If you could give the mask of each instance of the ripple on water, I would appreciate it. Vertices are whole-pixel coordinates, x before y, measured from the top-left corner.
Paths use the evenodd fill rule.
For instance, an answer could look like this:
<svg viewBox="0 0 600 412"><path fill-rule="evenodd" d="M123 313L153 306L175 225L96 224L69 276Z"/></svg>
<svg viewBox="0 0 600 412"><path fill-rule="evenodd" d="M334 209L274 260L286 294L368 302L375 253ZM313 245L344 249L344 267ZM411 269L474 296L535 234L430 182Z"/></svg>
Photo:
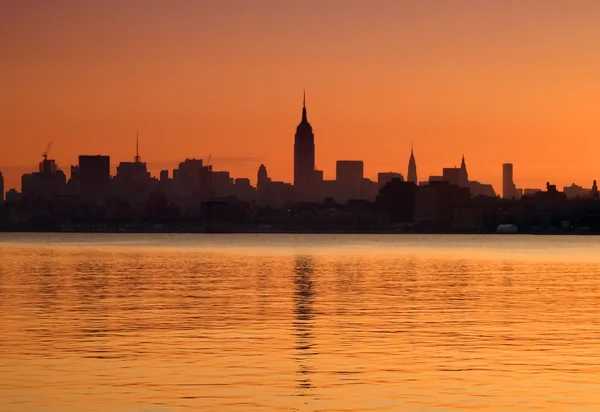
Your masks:
<svg viewBox="0 0 600 412"><path fill-rule="evenodd" d="M584 410L600 403L600 327L596 316L600 308L600 241L592 237L305 236L71 235L0 235L0 409L15 411L46 410L117 410L348 411L481 410Z"/></svg>

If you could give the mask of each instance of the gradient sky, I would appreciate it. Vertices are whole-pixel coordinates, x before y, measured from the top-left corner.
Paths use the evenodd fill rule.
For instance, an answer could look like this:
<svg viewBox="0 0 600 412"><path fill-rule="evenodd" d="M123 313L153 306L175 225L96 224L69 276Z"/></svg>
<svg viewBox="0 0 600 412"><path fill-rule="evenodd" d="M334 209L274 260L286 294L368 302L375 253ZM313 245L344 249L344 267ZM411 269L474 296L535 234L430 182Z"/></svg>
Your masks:
<svg viewBox="0 0 600 412"><path fill-rule="evenodd" d="M20 187L19 174L35 169L49 140L55 141L51 155L67 173L79 154L110 154L112 166L135 155L135 133L140 130L141 155L154 174L188 157L205 158L211 152L214 168L255 180L258 166L264 162L272 179L291 181L294 133L301 116L302 90L307 89L308 117L315 131L317 167L333 179L336 159L363 159L367 177L375 178L378 171L406 171L412 141L415 149L420 181L440 172L441 167L458 166L464 152L471 179L491 183L501 191L501 163L514 162L516 184L520 187L543 187L547 179L561 186L576 182L590 188L592 180L600 177L600 105L600 1L517 0L474 1L260 0L106 0L100 1L0 0L0 166L10 187Z"/></svg>

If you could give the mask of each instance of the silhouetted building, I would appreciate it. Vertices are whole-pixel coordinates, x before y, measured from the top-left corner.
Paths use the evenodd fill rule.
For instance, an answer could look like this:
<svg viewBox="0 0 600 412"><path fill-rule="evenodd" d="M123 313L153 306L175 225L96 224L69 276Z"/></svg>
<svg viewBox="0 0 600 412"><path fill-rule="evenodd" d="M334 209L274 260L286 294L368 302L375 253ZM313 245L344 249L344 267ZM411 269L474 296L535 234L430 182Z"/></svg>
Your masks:
<svg viewBox="0 0 600 412"><path fill-rule="evenodd" d="M370 201L374 201L379 191L378 183L367 178L363 178L360 195L359 199L364 200Z"/></svg>
<svg viewBox="0 0 600 412"><path fill-rule="evenodd" d="M380 190L389 182L393 179L399 179L404 182L404 178L401 173L391 172L381 172L379 173L378 174L378 189Z"/></svg>
<svg viewBox="0 0 600 412"><path fill-rule="evenodd" d="M431 182L445 182L449 184L464 188L469 188L471 196L475 197L479 196L496 197L495 189L489 184L484 184L477 181L470 181L469 178L464 155L463 154L460 167L447 168L443 168L442 172L442 176L430 176L427 184Z"/></svg>
<svg viewBox="0 0 600 412"><path fill-rule="evenodd" d="M212 169L211 165L205 166L202 159L187 159L183 162L179 163L179 167L173 171L173 181L175 194L186 203L196 203L200 200L209 198L214 195L211 179L212 177Z"/></svg>
<svg viewBox="0 0 600 412"><path fill-rule="evenodd" d="M344 203L351 199L361 199L361 191L363 183L363 178L364 166L362 161L348 160L341 160L336 162L336 171L337 193L336 200L341 203Z"/></svg>
<svg viewBox="0 0 600 412"><path fill-rule="evenodd" d="M233 179L228 171L211 171L211 177L213 190L216 197L227 197L233 195Z"/></svg>
<svg viewBox="0 0 600 412"><path fill-rule="evenodd" d="M4 178L1 171L0 172L0 203L3 203L4 201Z"/></svg>
<svg viewBox="0 0 600 412"><path fill-rule="evenodd" d="M45 158L39 165L39 172L34 172L30 174L24 174L21 181L22 187L22 194L25 196L31 196L47 198L51 198L65 194L66 184L66 176L63 171L58 168L54 160Z"/></svg>
<svg viewBox="0 0 600 412"><path fill-rule="evenodd" d="M409 160L408 168L407 181L412 183L417 184L418 180L417 179L417 167L413 149L412 145L411 144L411 154Z"/></svg>
<svg viewBox="0 0 600 412"><path fill-rule="evenodd" d="M469 182L468 178L468 174L465 161L464 155L462 155L461 167L447 168L443 168L442 180L452 185L455 185L461 187L468 187Z"/></svg>
<svg viewBox="0 0 600 412"><path fill-rule="evenodd" d="M139 204L146 201L150 195L156 188L156 180L151 177L147 167L140 156L139 147L139 139L136 135L135 156L132 162L121 162L117 168L117 174L113 180L113 184L117 197L132 204Z"/></svg>
<svg viewBox="0 0 600 412"><path fill-rule="evenodd" d="M319 196L323 199L338 199L338 184L336 180L323 180L320 184L321 188L320 191L321 195Z"/></svg>
<svg viewBox="0 0 600 412"><path fill-rule="evenodd" d="M79 160L80 188L79 189L80 196L85 199L103 198L108 194L110 186L110 157L99 155L80 155Z"/></svg>
<svg viewBox="0 0 600 412"><path fill-rule="evenodd" d="M161 170L159 176L159 181L161 182L165 182L169 180L169 170Z"/></svg>
<svg viewBox="0 0 600 412"><path fill-rule="evenodd" d="M146 202L150 194L154 192L156 187L156 180L152 178L147 169L146 163L141 161L139 153L139 140L136 136L136 154L132 162L120 162L117 171L115 178L113 180L114 192L120 200L124 200L132 204Z"/></svg>
<svg viewBox="0 0 600 412"><path fill-rule="evenodd" d="M332 196L323 190L324 186L323 183L324 179L322 170L315 170L313 174L313 186L315 195L312 201L317 202L323 201L324 197Z"/></svg>
<svg viewBox="0 0 600 412"><path fill-rule="evenodd" d="M315 167L315 145L312 127L308 121L305 100L303 100L302 119L296 130L294 148L294 185L295 197L297 201L310 201L314 200L315 192L313 183Z"/></svg>
<svg viewBox="0 0 600 412"><path fill-rule="evenodd" d="M19 202L21 199L21 194L14 189L10 189L10 190L6 192L6 197L5 199L7 203L15 204Z"/></svg>
<svg viewBox="0 0 600 412"><path fill-rule="evenodd" d="M509 163L505 163L503 166L503 199L516 199L520 198L521 193L516 187L514 182L513 171L513 164Z"/></svg>
<svg viewBox="0 0 600 412"><path fill-rule="evenodd" d="M146 163L140 162L120 162L117 167L117 171L115 179L123 179L131 182L144 183L150 178L150 174L147 169Z"/></svg>
<svg viewBox="0 0 600 412"><path fill-rule="evenodd" d="M533 188L528 188L523 190L523 195L526 196L531 196L542 191L541 189Z"/></svg>
<svg viewBox="0 0 600 412"><path fill-rule="evenodd" d="M158 192L164 194L168 203L168 199L173 200L173 189L174 185L173 181L169 176L169 170L161 170L159 174L159 179L157 187L158 187Z"/></svg>
<svg viewBox="0 0 600 412"><path fill-rule="evenodd" d="M267 205L274 209L280 209L289 206L293 200L293 186L288 183L277 181L271 181L267 187L266 200Z"/></svg>
<svg viewBox="0 0 600 412"><path fill-rule="evenodd" d="M460 168L443 168L443 173L442 180L452 185L458 186L459 185L460 175Z"/></svg>
<svg viewBox="0 0 600 412"><path fill-rule="evenodd" d="M453 219L453 209L458 206L467 205L470 199L470 192L468 188L463 188L444 182L431 182L426 186L419 186L416 191L415 200L415 205L414 222L418 224L430 224L436 227L448 229L452 223Z"/></svg>
<svg viewBox="0 0 600 412"><path fill-rule="evenodd" d="M464 154L462 157L460 170L459 173L459 181L458 185L461 187L467 187L469 182L467 169Z"/></svg>
<svg viewBox="0 0 600 412"><path fill-rule="evenodd" d="M599 197L599 193L597 184L596 180L594 180L590 195L594 198L598 198Z"/></svg>
<svg viewBox="0 0 600 412"><path fill-rule="evenodd" d="M563 191L568 199L583 198L587 198L591 197L592 193L592 189L582 187L573 183L569 186L564 186Z"/></svg>
<svg viewBox="0 0 600 412"><path fill-rule="evenodd" d="M46 155L44 155L44 159L39 163L39 168L38 173L51 174L57 172L58 168L58 167L53 159L48 159Z"/></svg>
<svg viewBox="0 0 600 412"><path fill-rule="evenodd" d="M414 182L405 182L399 178L394 178L385 185L380 191L376 198L375 202L378 210L385 213L389 216L391 223L405 223L412 222L413 218L415 203L415 195L417 187Z"/></svg>
<svg viewBox="0 0 600 412"><path fill-rule="evenodd" d="M471 196L474 197L480 196L491 197L496 197L495 190L491 184L483 184L477 181L469 181L467 186L470 190Z"/></svg>
<svg viewBox="0 0 600 412"><path fill-rule="evenodd" d="M541 204L555 206L563 203L567 200L567 196L565 193L557 191L556 185L553 185L548 182L546 184L546 191L541 191L536 193L529 198L538 204Z"/></svg>
<svg viewBox="0 0 600 412"><path fill-rule="evenodd" d="M77 197L81 194L79 192L80 188L80 167L77 165L70 165L70 177L67 183L67 191L68 195Z"/></svg>
<svg viewBox="0 0 600 412"><path fill-rule="evenodd" d="M426 184L422 184L425 186L430 184L428 183L435 182L441 182L445 181L443 176L437 176L433 175L435 176L429 176L429 178Z"/></svg>
<svg viewBox="0 0 600 412"><path fill-rule="evenodd" d="M147 198L154 188L154 182L147 170L146 164L142 162L120 162L117 168L117 173L113 180L114 193L118 197L131 203L145 202Z"/></svg>
<svg viewBox="0 0 600 412"><path fill-rule="evenodd" d="M271 180L268 176L267 170L264 164L261 164L258 170L257 177L257 183L258 201L259 205L263 206L268 204L267 194L268 192L268 187L271 181Z"/></svg>
<svg viewBox="0 0 600 412"><path fill-rule="evenodd" d="M257 199L256 198L257 192L255 188L251 186L250 179L246 178L236 178L234 182L234 197L240 200L247 202L251 202Z"/></svg>

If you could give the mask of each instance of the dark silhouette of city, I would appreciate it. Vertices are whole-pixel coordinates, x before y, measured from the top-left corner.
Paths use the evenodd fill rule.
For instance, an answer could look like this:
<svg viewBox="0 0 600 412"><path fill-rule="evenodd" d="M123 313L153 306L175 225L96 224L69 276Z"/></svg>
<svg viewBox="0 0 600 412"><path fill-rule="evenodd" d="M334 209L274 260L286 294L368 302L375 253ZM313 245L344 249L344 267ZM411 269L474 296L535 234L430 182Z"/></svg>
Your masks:
<svg viewBox="0 0 600 412"><path fill-rule="evenodd" d="M379 172L377 182L364 177L364 165L362 160L337 160L335 180L324 180L322 171L315 168L316 137L308 120L306 99L304 95L301 119L296 129L294 147L293 183L271 180L266 165L259 164L256 187L246 178L231 178L229 171L214 171L209 159L185 159L172 171L162 170L158 177L151 176L139 153L139 139L136 135L136 152L132 160L119 163L112 177L110 156L94 154L79 155L78 165L71 166L69 179L49 155L52 145L50 141L36 171L22 175L20 192L12 188L5 193L3 178L0 171L0 231L176 232L395 232L418 233L600 233L600 203L596 181L587 189L573 184L560 191L548 182L545 189L517 188L514 179L514 166L509 163L502 164L502 194L498 196L491 185L469 179L464 155L460 167L442 168L440 174L418 181L416 156L411 144L406 177L399 171Z"/></svg>

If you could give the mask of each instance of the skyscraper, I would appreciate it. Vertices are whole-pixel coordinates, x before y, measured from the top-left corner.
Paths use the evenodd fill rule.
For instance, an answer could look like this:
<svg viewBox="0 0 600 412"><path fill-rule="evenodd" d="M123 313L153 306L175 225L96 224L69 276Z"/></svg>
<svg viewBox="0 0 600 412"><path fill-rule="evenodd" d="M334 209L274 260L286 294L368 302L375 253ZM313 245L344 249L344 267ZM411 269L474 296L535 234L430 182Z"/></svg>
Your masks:
<svg viewBox="0 0 600 412"><path fill-rule="evenodd" d="M503 166L503 175L502 179L503 183L503 199L512 199L516 194L515 186L513 178L513 164L509 163L505 163Z"/></svg>
<svg viewBox="0 0 600 412"><path fill-rule="evenodd" d="M313 185L315 166L315 150L314 135L310 124L307 119L307 114L305 100L305 95L304 95L301 121L296 130L294 148L294 185L295 197L297 201L309 201L314 194Z"/></svg>
<svg viewBox="0 0 600 412"><path fill-rule="evenodd" d="M379 173L378 174L378 189L380 190L393 179L399 179L404 182L404 177L401 173L389 172L381 172Z"/></svg>
<svg viewBox="0 0 600 412"><path fill-rule="evenodd" d="M408 166L407 181L410 182L417 184L417 168L413 150L412 145L411 146L411 153Z"/></svg>
<svg viewBox="0 0 600 412"><path fill-rule="evenodd" d="M267 204L267 199L268 187L270 182L270 178L268 176L267 170L264 164L261 164L258 170L257 177L257 183L258 201L261 206Z"/></svg>
<svg viewBox="0 0 600 412"><path fill-rule="evenodd" d="M88 199L102 197L108 194L110 186L110 156L92 155L80 155L79 158L80 187L79 192L82 197Z"/></svg>
<svg viewBox="0 0 600 412"><path fill-rule="evenodd" d="M0 172L0 204L3 203L4 199L4 180L1 170Z"/></svg>
<svg viewBox="0 0 600 412"><path fill-rule="evenodd" d="M338 160L336 163L336 179L337 193L336 200L341 203L344 203L352 199L360 199L364 175L364 165L362 161L350 160Z"/></svg>

